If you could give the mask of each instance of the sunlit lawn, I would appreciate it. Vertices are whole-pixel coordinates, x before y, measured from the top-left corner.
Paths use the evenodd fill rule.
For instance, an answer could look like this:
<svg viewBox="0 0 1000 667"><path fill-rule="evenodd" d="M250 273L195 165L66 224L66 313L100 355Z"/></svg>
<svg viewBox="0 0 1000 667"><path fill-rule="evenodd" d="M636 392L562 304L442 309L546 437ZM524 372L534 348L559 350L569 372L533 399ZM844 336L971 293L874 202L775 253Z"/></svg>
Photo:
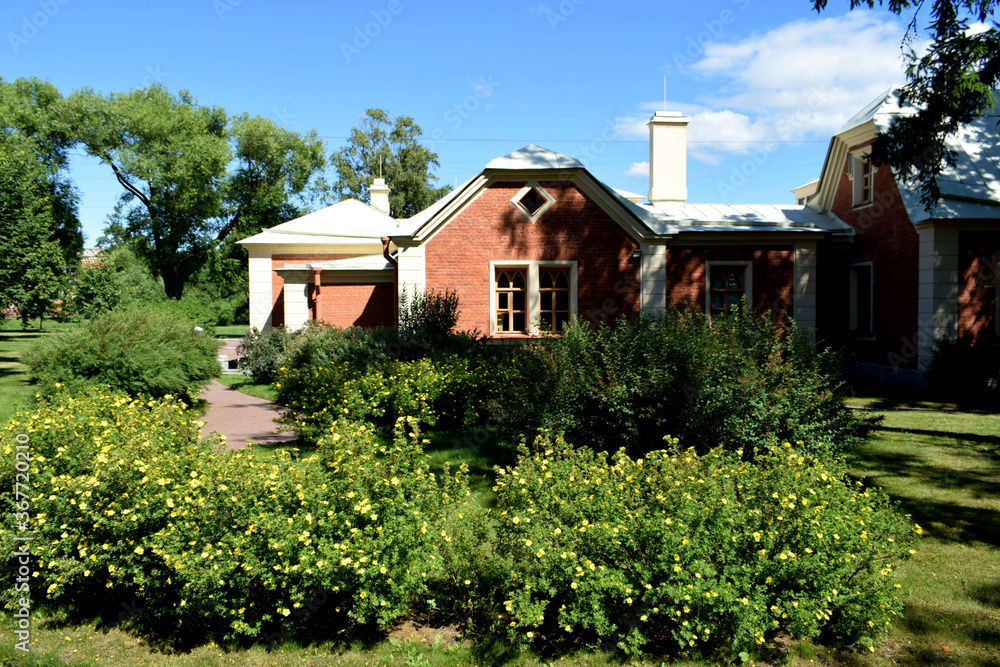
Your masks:
<svg viewBox="0 0 1000 667"><path fill-rule="evenodd" d="M62 323L46 320L39 331L37 319L32 321L29 329L22 329L19 320L0 320L0 424L15 414L18 406L31 407L34 403L35 390L29 379L27 367L21 361L21 357L34 341L46 336L80 326L74 323Z"/></svg>

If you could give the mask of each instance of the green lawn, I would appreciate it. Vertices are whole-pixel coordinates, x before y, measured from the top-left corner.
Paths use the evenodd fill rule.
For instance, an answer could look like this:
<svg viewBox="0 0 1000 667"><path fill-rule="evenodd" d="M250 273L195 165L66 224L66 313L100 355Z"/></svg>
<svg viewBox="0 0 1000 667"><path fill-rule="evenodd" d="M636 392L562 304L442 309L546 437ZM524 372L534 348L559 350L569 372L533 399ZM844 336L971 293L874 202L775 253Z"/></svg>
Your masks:
<svg viewBox="0 0 1000 667"><path fill-rule="evenodd" d="M245 324L238 324L234 325L215 326L214 330L216 338L243 338L249 332L249 325Z"/></svg>
<svg viewBox="0 0 1000 667"><path fill-rule="evenodd" d="M247 376L239 374L223 375L217 379L223 384L249 395L265 399L273 402L277 400L278 394L269 384L256 384Z"/></svg>
<svg viewBox="0 0 1000 667"><path fill-rule="evenodd" d="M30 407L34 402L35 390L29 379L27 367L21 363L21 356L34 341L57 332L78 327L80 324L45 321L42 330L38 329L37 322L33 321L30 329L21 329L20 321L10 320L0 320L0 425L16 413L18 406Z"/></svg>
<svg viewBox="0 0 1000 667"><path fill-rule="evenodd" d="M868 483L885 488L926 532L914 558L899 569L907 594L904 616L880 650L870 656L825 656L836 664L879 665L1000 665L1000 416L919 408L881 412L885 419L874 440L849 459L853 472Z"/></svg>

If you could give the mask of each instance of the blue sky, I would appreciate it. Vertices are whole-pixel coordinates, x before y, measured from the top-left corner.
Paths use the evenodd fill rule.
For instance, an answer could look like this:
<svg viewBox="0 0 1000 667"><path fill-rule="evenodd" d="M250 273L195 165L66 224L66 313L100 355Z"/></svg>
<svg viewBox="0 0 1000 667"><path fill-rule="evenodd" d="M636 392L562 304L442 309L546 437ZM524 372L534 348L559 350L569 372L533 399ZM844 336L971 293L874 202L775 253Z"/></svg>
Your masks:
<svg viewBox="0 0 1000 667"><path fill-rule="evenodd" d="M597 177L613 186L643 194L647 192L648 119L655 109L668 108L689 114L688 201L739 203L792 203L791 188L818 177L831 133L881 91L904 80L900 48L905 22L883 11L847 11L848 1L834 0L822 16L810 10L810 1L706 0L679 3L584 0L489 3L364 0L348 3L246 0L6 0L0 8L0 77L34 76L51 81L64 95L85 86L107 94L159 82L175 92L185 87L203 104L267 117L300 133L316 128L330 152L338 148L367 107L413 117L440 158L439 181L453 185L477 173L491 159L532 143L581 159ZM80 214L90 244L97 238L120 190L109 168L87 157L74 158L72 176L82 194Z"/></svg>

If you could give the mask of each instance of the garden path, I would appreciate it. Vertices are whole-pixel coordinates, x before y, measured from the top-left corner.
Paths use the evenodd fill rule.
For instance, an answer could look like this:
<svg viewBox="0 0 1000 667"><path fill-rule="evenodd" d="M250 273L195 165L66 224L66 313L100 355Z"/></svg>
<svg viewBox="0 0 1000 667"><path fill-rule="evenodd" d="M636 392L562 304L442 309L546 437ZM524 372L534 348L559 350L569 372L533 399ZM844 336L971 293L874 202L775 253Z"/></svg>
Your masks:
<svg viewBox="0 0 1000 667"><path fill-rule="evenodd" d="M277 425L273 421L282 407L268 400L247 395L213 380L200 396L208 403L208 409L202 420L204 424L202 431L203 437L214 431L226 436L227 448L231 450L245 448L248 440L260 445L277 445L295 442L297 438L293 432L276 432Z"/></svg>

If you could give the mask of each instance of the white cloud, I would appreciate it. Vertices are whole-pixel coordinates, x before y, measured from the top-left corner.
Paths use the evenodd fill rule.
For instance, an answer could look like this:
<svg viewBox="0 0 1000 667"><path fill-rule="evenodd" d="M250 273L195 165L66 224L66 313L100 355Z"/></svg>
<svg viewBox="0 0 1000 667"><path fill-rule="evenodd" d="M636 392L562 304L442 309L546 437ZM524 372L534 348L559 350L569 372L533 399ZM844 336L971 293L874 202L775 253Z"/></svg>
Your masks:
<svg viewBox="0 0 1000 667"><path fill-rule="evenodd" d="M695 60L675 53L671 62L685 75L696 77L713 91L699 96L693 103L670 105L671 109L684 111L691 119L688 136L692 158L715 163L724 153L745 152L766 142L828 139L844 122L889 87L906 81L900 46L906 26L881 13L856 10L838 17L794 21L734 42L706 42ZM649 113L620 118L623 136L634 136L640 117L644 128ZM663 109L663 102L640 103L639 110Z"/></svg>
<svg viewBox="0 0 1000 667"><path fill-rule="evenodd" d="M626 177L647 179L649 175L649 161L633 162L625 174Z"/></svg>

